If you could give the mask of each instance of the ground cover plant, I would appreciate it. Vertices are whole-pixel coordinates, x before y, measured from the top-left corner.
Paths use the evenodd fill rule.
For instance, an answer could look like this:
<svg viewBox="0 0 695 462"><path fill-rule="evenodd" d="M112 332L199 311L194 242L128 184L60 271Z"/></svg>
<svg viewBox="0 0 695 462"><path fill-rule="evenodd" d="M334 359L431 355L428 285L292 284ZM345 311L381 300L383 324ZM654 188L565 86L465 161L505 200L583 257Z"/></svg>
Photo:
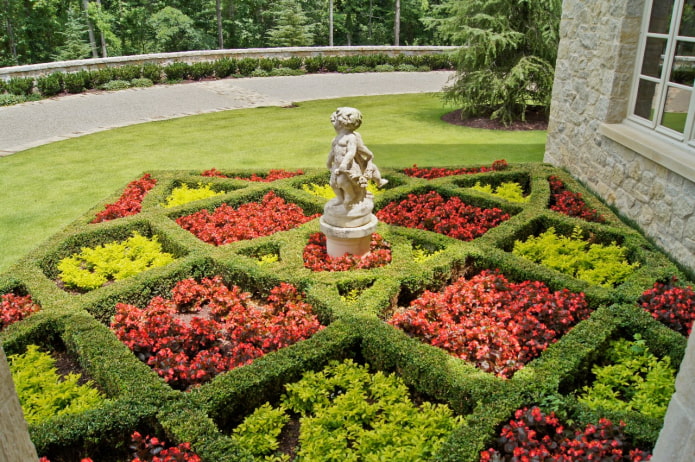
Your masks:
<svg viewBox="0 0 695 462"><path fill-rule="evenodd" d="M0 332L6 327L31 315L31 314L40 310L40 306L33 301L30 295L23 296L12 293L2 294L0 308Z"/></svg>
<svg viewBox="0 0 695 462"><path fill-rule="evenodd" d="M211 184L198 183L197 187L190 187L186 184L182 184L182 185L173 189L171 193L166 199L166 203L161 204L166 208L170 208L215 196L224 194L224 191L214 191Z"/></svg>
<svg viewBox="0 0 695 462"><path fill-rule="evenodd" d="M326 236L321 233L313 233L309 238L309 242L305 247L303 253L304 266L313 271L346 271L354 269L368 269L380 267L388 264L391 260L391 254L390 245L378 233L373 233L371 237L370 250L368 254L361 258L350 255L345 255L341 257L332 257L327 254L326 245Z"/></svg>
<svg viewBox="0 0 695 462"><path fill-rule="evenodd" d="M0 276L0 294L31 298L42 309L2 329L0 341L8 355L23 354L31 344L64 346L109 398L104 406L30 425L30 434L40 454L55 462L71 462L87 457L106 462L128 461L128 441L134 432L168 438L167 448L186 444L203 461L264 459L301 460L300 453L325 461L327 444L336 450L336 459L345 461L363 447L394 461L424 450L421 460L477 462L488 449L503 450L495 444L514 411L539 404L546 417L552 411L564 421L566 446L578 454L611 442L611 438L588 439L590 427L603 432L602 418L614 423L605 435L616 435L625 447L651 450L662 424L661 417L615 406L589 406L577 397L596 380L591 366L610 366L607 347L613 340L640 338L657 359L669 357L672 369L680 367L687 339L681 329L691 320L692 283L671 261L563 172L542 164L505 162L504 170L493 170L489 159L479 165L446 167L451 175L423 178L408 176L402 169L380 168L390 187L375 197L375 213L398 214L390 209L414 197L418 207L410 211L413 227L379 221L374 241L380 246L370 258L380 263L366 268L328 261L304 252L310 242L320 249L319 219L325 199L302 190L302 185L328 183L326 168L302 168L303 173L266 182L242 180L250 177L269 178L269 169L219 168L226 178L202 176L203 168L147 171L156 184L144 196L139 213L99 223L90 223L104 205L121 196L127 183L144 175L136 172L99 203ZM593 244L619 242L637 268L614 286L593 284L512 254L513 246L554 226L558 235L569 236L578 222ZM136 231L143 236L155 236L176 258L166 265L86 291L66 291L56 284L59 261L82 249L123 240ZM303 222L281 232L211 246L177 224L176 220L224 205L236 211L249 204L261 215L276 206L300 208ZM370 378L351 381L379 386L351 392L339 387L328 400L339 405L302 420L301 411L281 409L288 386L346 360L369 366ZM403 419L445 404L449 409L443 430L422 447L420 437L426 430L392 431L393 425L365 419L388 415L371 393L393 379L400 381L396 388L411 402L395 406ZM433 225L440 213L433 201L447 211L451 204L478 207L471 213L496 209L507 218L465 240L439 232ZM549 208L552 175L607 219L604 223L584 222ZM168 208L162 207L174 187L209 183L226 194ZM516 203L470 189L476 183L495 186L512 181L520 184L528 201ZM288 213L244 217L240 220L266 226L285 221ZM321 420L336 425L339 417L350 424L338 431L312 430ZM298 396L313 403L320 399L314 386L298 388ZM452 229L469 227L463 214L450 223ZM249 455L252 448L268 447L264 454ZM280 169L296 173L296 166L282 165ZM417 226L415 215L429 226ZM425 412L430 423L440 419ZM273 206L261 207L265 197ZM360 402L357 395L373 396ZM672 321L673 329L659 321Z"/></svg>

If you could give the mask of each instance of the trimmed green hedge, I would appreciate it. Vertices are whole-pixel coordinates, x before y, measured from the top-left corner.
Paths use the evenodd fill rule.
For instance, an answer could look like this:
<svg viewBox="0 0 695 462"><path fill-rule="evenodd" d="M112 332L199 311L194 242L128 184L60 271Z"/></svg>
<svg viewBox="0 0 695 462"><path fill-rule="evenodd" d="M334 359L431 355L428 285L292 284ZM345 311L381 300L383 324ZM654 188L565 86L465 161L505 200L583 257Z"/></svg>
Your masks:
<svg viewBox="0 0 695 462"><path fill-rule="evenodd" d="M376 210L411 193L434 191L482 207L500 207L512 218L469 243L438 234L379 223L377 230L391 245L393 262L378 269L346 272L313 272L303 266L302 252L311 234L319 231L318 218L287 232L218 247L206 244L175 224L175 218L225 203L235 206L260 199L269 191L299 205L306 214L322 213L324 200L301 189L303 184L327 184L329 172L309 169L302 175L267 183L199 176L202 171L152 171L158 185L146 195L140 214L90 225L96 214L122 194L119 190L0 276L0 293L30 294L42 310L0 332L0 340L8 355L23 352L29 343L67 350L110 398L108 405L76 416L64 416L29 428L39 453L57 461L89 456L103 460L117 460L126 453L130 434L135 430L164 436L173 443L191 442L194 450L206 461L244 460L231 432L243 418L264 402L277 403L286 384L298 380L303 372L321 370L329 361L350 358L378 370L397 373L416 394L431 401L447 403L466 422L449 437L435 460L474 462L519 407L537 404L584 424L603 416L627 422L627 435L646 450L654 443L662 423L636 414L592 411L576 402L572 394L590 381L591 367L611 340L640 333L654 354L670 356L675 367L680 366L687 339L660 324L636 305L637 298L657 281L677 275L681 281L686 279L674 264L637 231L632 229L564 172L540 164L520 164L502 171L427 180L408 177L402 171L383 169L389 187L376 197ZM119 301L143 307L155 296L167 297L178 280L216 276L262 298L280 282L290 282L304 292L325 328L308 339L257 359L251 364L220 375L188 393L173 390L134 355L107 328ZM593 313L510 379L503 380L409 336L385 323L396 308L406 306L426 290L438 290L461 276L469 277L487 269L500 269L510 281L539 280L553 288L585 293ZM599 242L619 242L641 267L615 289L594 286L511 254L514 242L553 227L560 233L570 233L577 224ZM159 238L165 250L175 255L175 262L82 294L63 290L57 280L57 262L82 248L125 238L134 231ZM556 175L608 219L604 224L589 223L549 210L548 176ZM226 193L168 209L161 206L174 187L204 183ZM525 204L513 203L470 189L476 183L495 185L507 181L518 181L530 198ZM417 248L434 252L422 261L413 258ZM228 170L225 174L245 177L258 171ZM261 265L259 256L277 254L277 261Z"/></svg>

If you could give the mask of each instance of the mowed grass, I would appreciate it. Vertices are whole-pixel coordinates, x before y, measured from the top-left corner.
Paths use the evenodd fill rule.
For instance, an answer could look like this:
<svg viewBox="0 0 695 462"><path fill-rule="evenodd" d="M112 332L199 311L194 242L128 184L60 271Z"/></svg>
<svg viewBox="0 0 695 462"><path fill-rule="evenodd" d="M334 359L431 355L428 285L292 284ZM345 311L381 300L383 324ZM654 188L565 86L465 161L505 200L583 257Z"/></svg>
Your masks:
<svg viewBox="0 0 695 462"><path fill-rule="evenodd" d="M0 273L4 271L39 244L145 171L167 169L225 169L244 168L259 169L282 168L288 169L324 167L334 132L329 120L330 114L339 106L352 106L361 110L364 117L360 132L367 146L374 152L379 167L442 166L489 163L498 159L514 162L542 161L546 136L544 131L513 132L473 129L450 125L440 120L441 116L455 108L444 106L438 95L429 94L346 98L305 102L293 108L272 107L229 111L137 125L98 133L47 145L0 158Z"/></svg>

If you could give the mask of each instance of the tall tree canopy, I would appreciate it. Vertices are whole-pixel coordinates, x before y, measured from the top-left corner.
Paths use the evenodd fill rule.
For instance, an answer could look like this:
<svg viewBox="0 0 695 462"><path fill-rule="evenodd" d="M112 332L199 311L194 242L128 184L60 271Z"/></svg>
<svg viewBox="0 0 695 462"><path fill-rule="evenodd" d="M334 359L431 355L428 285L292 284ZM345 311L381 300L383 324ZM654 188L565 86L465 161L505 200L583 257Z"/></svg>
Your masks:
<svg viewBox="0 0 695 462"><path fill-rule="evenodd" d="M499 119L507 125L514 120L524 120L526 111L529 106L549 107L559 38L559 28L562 0L446 0L439 8L439 19L434 19L429 22L443 38L456 45L462 46L458 54L456 79L446 90L446 98L460 105L464 116L482 116Z"/></svg>

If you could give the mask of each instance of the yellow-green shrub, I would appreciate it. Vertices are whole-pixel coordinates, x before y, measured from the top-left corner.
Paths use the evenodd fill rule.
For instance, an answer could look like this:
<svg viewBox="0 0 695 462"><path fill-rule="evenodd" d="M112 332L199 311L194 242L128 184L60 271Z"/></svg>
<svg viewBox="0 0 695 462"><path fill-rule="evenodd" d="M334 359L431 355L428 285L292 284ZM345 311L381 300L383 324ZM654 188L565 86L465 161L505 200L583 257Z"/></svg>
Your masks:
<svg viewBox="0 0 695 462"><path fill-rule="evenodd" d="M166 199L166 203L162 204L163 207L170 208L185 204L191 202L208 198L224 194L224 191L219 192L212 189L212 184L206 184L198 183L198 186L192 188L185 184L173 189L171 193Z"/></svg>

